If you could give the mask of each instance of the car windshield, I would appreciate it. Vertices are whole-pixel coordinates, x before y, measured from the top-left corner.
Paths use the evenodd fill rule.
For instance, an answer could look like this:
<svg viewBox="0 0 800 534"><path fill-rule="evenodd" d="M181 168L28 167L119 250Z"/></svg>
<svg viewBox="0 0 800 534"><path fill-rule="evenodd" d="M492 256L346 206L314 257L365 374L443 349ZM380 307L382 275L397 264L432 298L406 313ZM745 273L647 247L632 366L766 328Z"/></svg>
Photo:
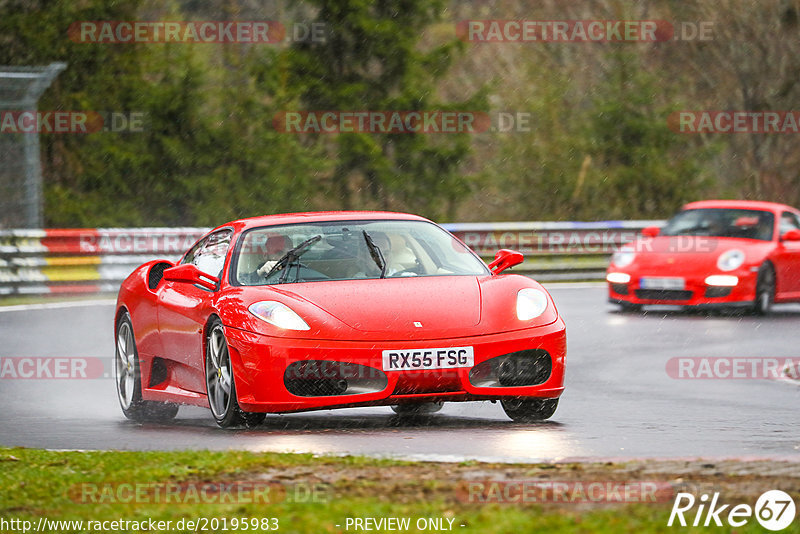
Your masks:
<svg viewBox="0 0 800 534"><path fill-rule="evenodd" d="M709 208L705 209L691 209L680 212L671 219L661 231L661 235L671 236L687 235L752 239L768 241L772 239L774 230L774 214L770 212L761 210L721 208Z"/></svg>
<svg viewBox="0 0 800 534"><path fill-rule="evenodd" d="M429 222L402 220L379 220L375 221L336 221L263 227L247 231L237 248L233 272L233 283L241 285L262 285L301 282L456 275L488 275L488 269L480 259L445 230Z"/></svg>

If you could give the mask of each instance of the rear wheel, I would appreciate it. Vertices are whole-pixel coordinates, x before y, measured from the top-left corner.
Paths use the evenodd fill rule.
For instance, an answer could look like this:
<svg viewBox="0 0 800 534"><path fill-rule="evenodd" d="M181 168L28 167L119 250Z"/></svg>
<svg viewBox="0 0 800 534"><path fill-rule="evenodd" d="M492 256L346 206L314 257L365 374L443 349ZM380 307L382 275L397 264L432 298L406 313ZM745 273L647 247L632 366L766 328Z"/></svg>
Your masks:
<svg viewBox="0 0 800 534"><path fill-rule="evenodd" d="M175 417L180 407L176 404L142 400L141 374L138 355L130 315L126 312L119 319L116 330L115 379L119 403L124 414L129 419L139 421L168 421Z"/></svg>
<svg viewBox="0 0 800 534"><path fill-rule="evenodd" d="M531 422L542 421L550 418L556 411L558 404L558 399L544 399L518 398L508 398L500 400L506 415L516 422Z"/></svg>
<svg viewBox="0 0 800 534"><path fill-rule="evenodd" d="M439 412L443 406L443 402L427 402L423 403L406 404L396 405L392 405L391 408L395 413L401 416L409 416L424 415Z"/></svg>
<svg viewBox="0 0 800 534"><path fill-rule="evenodd" d="M758 315L765 315L769 313L774 302L775 288L775 274L771 264L765 263L759 269L756 286L756 297L753 304L753 312Z"/></svg>
<svg viewBox="0 0 800 534"><path fill-rule="evenodd" d="M227 343L221 322L216 318L212 323L208 331L206 347L205 370L208 402L215 420L219 426L225 428L244 425L250 427L259 425L264 421L266 414L245 412L239 407L237 399L234 376Z"/></svg>

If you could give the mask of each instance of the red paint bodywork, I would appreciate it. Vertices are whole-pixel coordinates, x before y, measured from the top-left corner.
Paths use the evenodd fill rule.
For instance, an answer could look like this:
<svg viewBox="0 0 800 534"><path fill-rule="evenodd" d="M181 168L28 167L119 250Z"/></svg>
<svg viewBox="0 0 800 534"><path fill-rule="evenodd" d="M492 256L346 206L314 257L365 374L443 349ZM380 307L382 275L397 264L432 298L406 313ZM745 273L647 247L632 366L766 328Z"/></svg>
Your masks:
<svg viewBox="0 0 800 534"><path fill-rule="evenodd" d="M638 305L661 304L688 306L750 306L756 298L756 284L759 268L767 262L773 266L776 278L774 302L779 303L800 301L800 242L781 239L779 224L781 213L788 212L800 216L800 211L790 206L775 203L755 201L711 200L689 203L681 209L728 208L769 211L775 215L775 226L772 239L768 241L752 239L721 237L653 236L644 235L631 245L636 252L636 258L630 265L623 267L617 266L611 261L606 273L624 273L630 275L630 282L625 285L626 293L617 291L619 284L608 284L610 302ZM686 289L692 295L687 299L679 300L643 299L636 296L641 277L680 277L685 279ZM732 288L728 296L706 297L706 277L717 274L738 276L739 283ZM717 260L722 252L737 248L745 253L745 260L741 267L732 271L724 272L717 267Z"/></svg>
<svg viewBox="0 0 800 534"><path fill-rule="evenodd" d="M218 227L234 230L218 290L206 290L186 282L162 280L154 290L148 287L148 272L158 261L148 262L137 269L122 283L117 302L118 318L126 309L130 314L138 350L144 399L208 406L204 378L205 334L211 317L220 317L230 349L239 406L250 412L291 412L335 407L400 404L404 402L485 400L519 396L557 399L563 390L566 343L565 326L549 294L546 312L531 321L520 321L516 315L516 300L519 289L531 287L547 293L535 280L517 275L488 273L484 276L441 276L293 283L270 286L238 286L229 284L230 258L243 231L258 227L318 221L389 220L427 220L413 215L382 212L327 212L269 216L240 220ZM386 372L388 383L383 391L324 397L302 397L291 394L283 384L284 371L291 363L304 360L322 360L355 363L382 370L382 350L473 346L476 366L487 359L525 349L545 349L552 357L552 372L545 383L534 386L475 387L468 379L470 368L418 371ZM310 325L310 331L281 330L248 312L249 305L267 299L287 304ZM167 378L150 386L155 360L164 364ZM414 321L424 324L424 328L414 327Z"/></svg>

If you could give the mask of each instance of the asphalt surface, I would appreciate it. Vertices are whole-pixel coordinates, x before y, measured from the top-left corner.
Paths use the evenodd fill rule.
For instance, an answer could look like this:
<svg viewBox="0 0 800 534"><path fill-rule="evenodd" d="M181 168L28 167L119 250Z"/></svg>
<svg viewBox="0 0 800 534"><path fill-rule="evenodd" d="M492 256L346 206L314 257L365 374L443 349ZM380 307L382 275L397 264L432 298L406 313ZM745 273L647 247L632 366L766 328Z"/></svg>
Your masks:
<svg viewBox="0 0 800 534"><path fill-rule="evenodd" d="M183 406L172 425L138 424L125 420L118 406L113 379L0 379L0 445L72 449L236 449L327 454L361 454L432 460L547 461L636 458L764 458L800 460L800 386L783 381L763 379L688 380L671 378L666 369L668 359L678 357L800 358L800 305L780 306L767 318L659 310L642 315L622 314L605 301L605 289L598 286L550 286L568 328L567 388L553 420L537 424L516 424L507 419L498 403L450 403L437 415L415 420L400 420L387 408L364 408L271 416L257 429L224 430L217 428L207 410ZM0 357L99 357L110 361L113 351L113 301L107 300L49 308L15 307L0 312Z"/></svg>

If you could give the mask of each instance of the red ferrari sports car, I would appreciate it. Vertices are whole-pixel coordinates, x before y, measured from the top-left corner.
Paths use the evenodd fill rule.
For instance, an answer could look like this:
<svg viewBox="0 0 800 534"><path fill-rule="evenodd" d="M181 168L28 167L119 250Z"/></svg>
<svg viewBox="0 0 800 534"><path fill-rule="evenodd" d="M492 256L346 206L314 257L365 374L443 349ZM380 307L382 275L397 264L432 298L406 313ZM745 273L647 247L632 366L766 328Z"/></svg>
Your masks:
<svg viewBox="0 0 800 534"><path fill-rule="evenodd" d="M623 247L613 255L606 277L609 287L609 300L627 310L636 310L647 304L669 304L695 306L746 307L759 314L768 313L773 303L800 301L800 211L786 205L753 201L703 201L688 204L662 228L652 227L643 229L643 237Z"/></svg>
<svg viewBox="0 0 800 534"><path fill-rule="evenodd" d="M335 212L266 216L235 221L216 228L193 245L178 263L152 260L136 269L120 287L115 318L117 391L124 415L136 420L173 418L180 404L208 406L220 427L259 424L268 412L291 412L338 407L390 405L399 415L437 411L445 401L500 400L507 415L517 421L547 420L555 411L563 388L566 345L564 324L547 290L528 277L500 273L522 261L521 253L502 249L488 267L474 252L440 226L414 215L378 212Z"/></svg>

